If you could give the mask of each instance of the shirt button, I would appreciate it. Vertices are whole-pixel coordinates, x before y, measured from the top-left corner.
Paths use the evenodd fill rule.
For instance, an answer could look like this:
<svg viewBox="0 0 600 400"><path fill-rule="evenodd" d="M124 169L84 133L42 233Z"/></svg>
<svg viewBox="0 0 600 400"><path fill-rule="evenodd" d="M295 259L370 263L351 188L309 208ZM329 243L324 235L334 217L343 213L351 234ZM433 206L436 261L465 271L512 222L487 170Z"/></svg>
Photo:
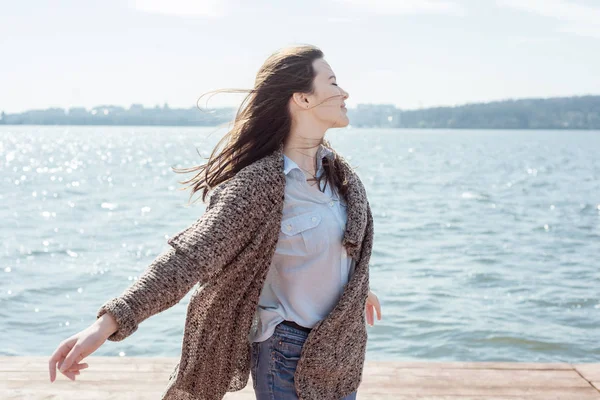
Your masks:
<svg viewBox="0 0 600 400"><path fill-rule="evenodd" d="M292 228L292 226L291 225L287 225L286 228L289 232Z"/></svg>
<svg viewBox="0 0 600 400"><path fill-rule="evenodd" d="M313 216L311 219L314 223L317 219L317 218Z"/></svg>
<svg viewBox="0 0 600 400"><path fill-rule="evenodd" d="M329 206L332 207L333 207L334 203L333 201L330 201Z"/></svg>

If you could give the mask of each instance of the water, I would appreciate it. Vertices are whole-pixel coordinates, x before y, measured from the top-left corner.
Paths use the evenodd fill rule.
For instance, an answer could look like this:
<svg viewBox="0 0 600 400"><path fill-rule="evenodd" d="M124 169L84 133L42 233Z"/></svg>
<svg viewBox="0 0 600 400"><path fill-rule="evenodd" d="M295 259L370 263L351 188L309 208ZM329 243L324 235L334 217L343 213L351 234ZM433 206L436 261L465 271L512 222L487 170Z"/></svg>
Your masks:
<svg viewBox="0 0 600 400"><path fill-rule="evenodd" d="M326 134L336 148L355 166L367 190L375 221L375 243L371 266L371 287L382 303L382 320L369 327L368 360L505 361L542 362L598 362L600 355L600 260L600 131L445 131L337 129ZM202 162L197 152L206 157L223 132L210 128L143 127L82 127L0 126L0 206L2 250L0 261L0 355L50 355L61 341L93 323L99 305L125 291L159 253L167 249L167 238L192 223L205 210L202 203L187 207L189 192L179 182L192 176L173 173L170 166L188 167ZM122 342L108 342L94 355L179 356L189 293L176 306L143 322L137 332Z"/></svg>

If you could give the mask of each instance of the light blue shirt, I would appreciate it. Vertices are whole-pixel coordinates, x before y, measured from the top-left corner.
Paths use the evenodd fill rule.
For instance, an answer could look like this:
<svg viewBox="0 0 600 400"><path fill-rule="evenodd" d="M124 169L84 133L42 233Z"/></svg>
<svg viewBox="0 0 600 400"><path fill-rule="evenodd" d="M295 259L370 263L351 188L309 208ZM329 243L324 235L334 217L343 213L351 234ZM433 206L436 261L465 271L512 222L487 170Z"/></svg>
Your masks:
<svg viewBox="0 0 600 400"><path fill-rule="evenodd" d="M294 321L300 325L311 328L330 313L337 303L355 267L353 258L348 257L342 241L347 219L345 200L337 193L337 189L333 191L329 181L324 193L320 191L314 182L311 187L304 173L294 161L284 154L284 171L286 179L282 221L275 252L257 306L257 331L250 341L259 342L268 339L278 324L284 320ZM317 153L317 177L323 172L322 157L330 156L333 152L320 144Z"/></svg>

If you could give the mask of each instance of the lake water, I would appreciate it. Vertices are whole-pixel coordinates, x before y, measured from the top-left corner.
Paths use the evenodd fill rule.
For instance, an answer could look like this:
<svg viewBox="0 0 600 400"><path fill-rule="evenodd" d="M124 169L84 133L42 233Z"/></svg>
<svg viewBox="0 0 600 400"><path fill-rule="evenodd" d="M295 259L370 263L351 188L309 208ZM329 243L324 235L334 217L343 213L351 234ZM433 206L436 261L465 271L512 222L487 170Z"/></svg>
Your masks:
<svg viewBox="0 0 600 400"><path fill-rule="evenodd" d="M326 133L336 149L354 165L365 186L374 215L375 241L370 274L372 291L380 298L383 319L368 327L368 360L504 361L553 362L599 362L600 346L600 131L487 131L340 129ZM179 182L192 176L173 173L170 166L186 167L202 163L198 152L206 157L223 132L210 128L146 127L98 127L0 126L0 215L1 223L0 286L0 355L50 355L60 341L93 323L98 307L133 283L157 255L168 248L167 238L195 221L204 211L203 203L187 206L189 192ZM137 332L122 342L108 342L94 355L179 356L189 293L178 305L143 322Z"/></svg>

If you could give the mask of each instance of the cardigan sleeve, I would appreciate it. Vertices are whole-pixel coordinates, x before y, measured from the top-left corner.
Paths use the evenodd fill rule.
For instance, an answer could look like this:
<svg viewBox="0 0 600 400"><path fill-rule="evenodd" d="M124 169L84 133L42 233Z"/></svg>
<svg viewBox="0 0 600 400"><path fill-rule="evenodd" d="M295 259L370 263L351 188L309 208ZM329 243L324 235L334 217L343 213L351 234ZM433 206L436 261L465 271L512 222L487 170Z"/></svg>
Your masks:
<svg viewBox="0 0 600 400"><path fill-rule="evenodd" d="M145 271L142 276L120 295L104 303L97 312L97 318L109 311L115 319L119 328L107 339L111 341L121 341L135 332L142 321L177 304L196 283L207 281L219 271L234 260L237 254L249 244L261 223L273 205L266 195L267 191L255 185L244 184L232 179L214 189L207 208L202 216L188 227L177 233L167 241L171 247L156 258Z"/></svg>
<svg viewBox="0 0 600 400"><path fill-rule="evenodd" d="M158 255L139 278L119 296L109 300L102 305L97 312L97 318L108 312L115 318L118 329L107 339L111 341L121 341L135 332L142 321L173 306L179 302L194 285L196 281L193 272L196 267L195 263L182 253L173 248L169 249Z"/></svg>

